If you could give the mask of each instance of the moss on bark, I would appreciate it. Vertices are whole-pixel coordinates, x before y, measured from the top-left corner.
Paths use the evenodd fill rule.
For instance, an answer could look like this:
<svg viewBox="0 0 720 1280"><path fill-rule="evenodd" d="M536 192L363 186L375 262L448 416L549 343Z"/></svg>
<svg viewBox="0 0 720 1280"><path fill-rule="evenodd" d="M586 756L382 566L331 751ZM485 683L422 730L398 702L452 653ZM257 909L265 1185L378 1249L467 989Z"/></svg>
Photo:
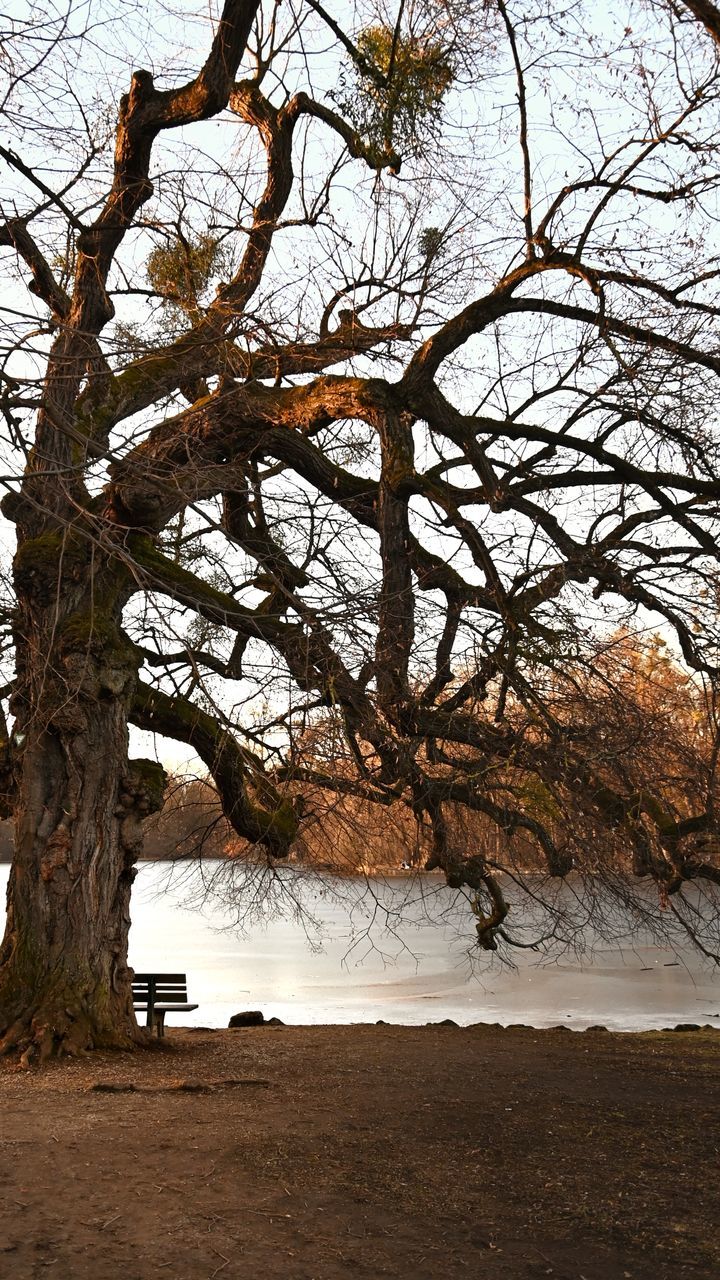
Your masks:
<svg viewBox="0 0 720 1280"><path fill-rule="evenodd" d="M13 565L16 585L19 592L48 598L56 589L61 574L66 582L79 582L87 572L90 556L90 549L88 543L61 528L47 531L37 537L23 541L18 546Z"/></svg>
<svg viewBox="0 0 720 1280"><path fill-rule="evenodd" d="M77 611L68 616L59 629L57 643L60 652L64 654L77 650L92 653L100 657L108 664L117 663L137 668L141 660L139 651L112 616L98 604L84 611Z"/></svg>

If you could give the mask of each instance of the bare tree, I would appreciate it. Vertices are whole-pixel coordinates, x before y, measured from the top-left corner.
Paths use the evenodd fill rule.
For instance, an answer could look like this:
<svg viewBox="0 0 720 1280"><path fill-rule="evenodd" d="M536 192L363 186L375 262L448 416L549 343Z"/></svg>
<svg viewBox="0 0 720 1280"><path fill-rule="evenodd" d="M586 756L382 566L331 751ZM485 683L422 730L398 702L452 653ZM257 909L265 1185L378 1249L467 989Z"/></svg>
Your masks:
<svg viewBox="0 0 720 1280"><path fill-rule="evenodd" d="M9 490L2 509L15 528L12 717L1 774L17 832L0 966L0 1049L40 1055L139 1042L126 963L130 891L145 818L162 804L162 769L128 757L128 724L188 743L207 766L233 829L272 859L284 858L302 830L302 784L408 807L432 843L431 862L471 895L482 948L506 939L507 904L489 859L457 836L457 813L479 813L505 836L534 842L551 877L597 867L598 832L631 850L636 875L653 880L701 946L704 928L682 895L688 879L717 884L714 740L706 786L689 812L665 777L638 791L627 736L612 742L558 710L559 692L593 664L617 624L664 627L704 696L712 728L717 663L718 377L717 159L718 56L693 6L654 8L631 21L619 0L600 25L595 9L413 0L340 19L316 0L227 0L209 38L197 11L87 9L30 4L5 33L4 147L0 243L9 275L1 375ZM351 768L317 770L301 751L309 728L331 719ZM122 50L155 69L134 71L116 109ZM176 37L183 16L188 51Z"/></svg>

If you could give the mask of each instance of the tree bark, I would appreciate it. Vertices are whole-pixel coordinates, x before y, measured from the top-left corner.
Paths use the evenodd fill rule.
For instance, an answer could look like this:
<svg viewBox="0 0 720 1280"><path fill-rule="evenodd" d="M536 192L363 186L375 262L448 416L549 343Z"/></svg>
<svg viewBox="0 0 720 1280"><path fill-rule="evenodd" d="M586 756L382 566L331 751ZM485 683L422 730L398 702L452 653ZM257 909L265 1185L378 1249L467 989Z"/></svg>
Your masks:
<svg viewBox="0 0 720 1280"><path fill-rule="evenodd" d="M129 901L136 860L142 846L142 820L163 803L164 771L151 761L128 761L128 712L136 686L138 657L119 623L125 598L121 570L97 563L89 545L60 528L21 542L15 561L15 579L19 602L17 636L18 688L13 707L17 794L14 859L9 882L7 926L0 952L0 1052L19 1051L25 1064L57 1053L77 1054L99 1046L130 1047L143 1040L132 1009L131 972L128 966Z"/></svg>
<svg viewBox="0 0 720 1280"><path fill-rule="evenodd" d="M25 1060L102 1045L130 1046L142 1038L133 1013L127 956L130 890L142 838L142 819L162 804L164 772L152 762L128 762L127 724L137 680L138 654L121 629L122 610L134 587L123 561L102 551L93 501L84 483L87 460L105 449L110 423L107 411L96 424L82 415L81 390L96 409L102 406L110 378L96 339L115 312L106 285L117 250L153 189L149 175L153 143L161 132L211 118L226 107L258 7L258 0L225 0L207 59L198 75L173 90L158 91L149 72L136 70L119 109L112 183L97 218L75 237L76 263L72 295L65 296L29 233L14 222L1 235L29 260L34 286L62 322L50 352L34 442L20 494L10 494L2 510L18 527L18 550L15 558L17 683L13 702L16 799L15 855L9 883L6 933L0 951L0 1053L20 1049ZM110 517L111 537L123 537Z"/></svg>

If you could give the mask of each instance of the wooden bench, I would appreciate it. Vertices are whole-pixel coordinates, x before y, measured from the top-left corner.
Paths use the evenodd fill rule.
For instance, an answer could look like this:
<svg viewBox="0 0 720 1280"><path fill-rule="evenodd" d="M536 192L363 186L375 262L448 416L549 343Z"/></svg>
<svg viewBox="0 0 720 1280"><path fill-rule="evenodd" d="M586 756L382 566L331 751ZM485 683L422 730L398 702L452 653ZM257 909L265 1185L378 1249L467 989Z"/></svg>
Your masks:
<svg viewBox="0 0 720 1280"><path fill-rule="evenodd" d="M156 1027L158 1038L163 1037L165 1032L165 1013L170 1012L187 1012L197 1009L199 1005L187 1002L187 985L186 974L145 974L134 974L132 984L134 1009L147 1009L146 1026L151 1029Z"/></svg>

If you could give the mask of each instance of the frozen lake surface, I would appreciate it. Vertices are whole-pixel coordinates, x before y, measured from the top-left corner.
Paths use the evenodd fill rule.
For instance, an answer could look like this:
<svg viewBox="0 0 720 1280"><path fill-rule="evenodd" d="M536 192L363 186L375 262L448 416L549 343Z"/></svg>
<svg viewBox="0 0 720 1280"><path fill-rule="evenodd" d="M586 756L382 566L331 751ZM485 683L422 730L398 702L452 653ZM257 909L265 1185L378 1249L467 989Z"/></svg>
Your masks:
<svg viewBox="0 0 720 1280"><path fill-rule="evenodd" d="M218 898L200 899L201 876L212 877L216 867L207 863L203 872L186 864L142 863L133 893L130 959L136 971L187 971L190 998L201 1006L182 1020L193 1025L224 1026L233 1012L257 1008L288 1023L388 1022L414 1024L451 1018L461 1024L477 1022L524 1023L541 1027L561 1023L577 1030L596 1023L618 1030L660 1028L682 1022L720 1022L720 975L695 953L664 950L641 938L622 948L598 942L591 957L582 963L570 954L549 965L531 951L519 951L515 970L472 952L473 920L467 904L433 878L340 882L284 871L286 890L302 884L306 921L293 914L290 898L280 880L281 898L290 914L283 916L260 904L242 934L233 925L233 912ZM8 867L0 867L0 886L4 890ZM431 923L429 913L443 917L440 924ZM251 886L240 896L247 902Z"/></svg>

